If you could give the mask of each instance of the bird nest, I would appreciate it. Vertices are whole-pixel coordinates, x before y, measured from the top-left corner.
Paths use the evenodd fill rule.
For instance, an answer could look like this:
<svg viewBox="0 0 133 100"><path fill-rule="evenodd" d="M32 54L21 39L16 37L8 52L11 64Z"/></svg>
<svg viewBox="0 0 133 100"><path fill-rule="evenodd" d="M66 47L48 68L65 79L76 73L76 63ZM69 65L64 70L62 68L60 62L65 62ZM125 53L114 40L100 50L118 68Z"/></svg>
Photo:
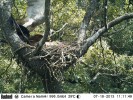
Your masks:
<svg viewBox="0 0 133 100"><path fill-rule="evenodd" d="M59 79L57 80L62 79L62 69L63 71L68 68L70 67L68 66L74 66L74 65L76 62L77 58L76 54L77 46L74 44L69 45L65 43L59 42L49 42L47 43L46 43L43 49L44 52L45 50L45 54L46 53L44 57L45 57L48 65L47 66L48 70L49 68L49 72L53 74L55 78ZM46 68L46 65L45 66Z"/></svg>
<svg viewBox="0 0 133 100"><path fill-rule="evenodd" d="M46 57L48 61L50 66L54 68L62 68L72 65L75 61L76 63L77 58L75 54L77 46L65 44L65 43L60 42L56 41L58 42L50 42L46 43L46 44L43 49L44 50L46 54L45 55L45 59Z"/></svg>
<svg viewBox="0 0 133 100"><path fill-rule="evenodd" d="M48 69L50 74L52 75L50 76L54 76L57 80L62 80L63 78L62 72L67 69L71 66L74 66L77 60L77 56L76 56L78 48L77 44L75 43L73 43L70 45L66 43L57 41L53 41L55 42L46 42L45 45L44 45L42 50L44 50L39 54L41 55L30 57L32 58L27 58L31 61L32 59L32 61L37 60L43 60L44 62L45 63L41 64L41 68L46 68ZM26 56L30 54L31 52L25 55L23 56ZM32 45L31 49L33 47Z"/></svg>

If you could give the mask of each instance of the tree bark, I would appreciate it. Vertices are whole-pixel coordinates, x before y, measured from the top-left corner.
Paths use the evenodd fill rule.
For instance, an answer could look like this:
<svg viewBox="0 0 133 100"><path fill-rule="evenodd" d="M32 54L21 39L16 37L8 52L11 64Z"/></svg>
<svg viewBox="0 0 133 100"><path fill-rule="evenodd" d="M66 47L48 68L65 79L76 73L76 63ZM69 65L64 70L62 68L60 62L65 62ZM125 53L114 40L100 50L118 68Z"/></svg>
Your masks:
<svg viewBox="0 0 133 100"><path fill-rule="evenodd" d="M0 1L0 27L3 32L2 34L7 41L8 43L11 47L14 54L17 55L18 59L22 62L24 66L37 73L42 79L42 80L44 87L46 93L62 93L63 91L61 84L61 82L55 79L54 75L53 75L49 72L49 68L48 68L50 65L46 59L41 58L41 56L46 56L46 51L40 51L39 54L35 55L33 55L33 51L36 49L33 47L32 47L29 45L20 40L20 39L17 35L15 30L14 27L11 16L11 12L12 2L9 0L4 0L4 2L2 1ZM126 14L115 19L107 24L107 29L104 27L103 27L97 31L94 35L88 38L80 49L78 54L76 54L80 57L84 55L87 51L89 47L95 43L97 39L101 36L108 30L112 27L116 25L125 20L133 18L133 13L128 13L130 14ZM75 63L75 62L76 61L72 62Z"/></svg>
<svg viewBox="0 0 133 100"><path fill-rule="evenodd" d="M108 32L106 31L108 30L112 27L113 27L118 24L125 20L128 20L133 18L133 13L129 13L127 14L126 14L115 19L108 23L107 25L107 29L106 28L106 27L103 27L99 29L95 34L94 32L94 35L86 39L86 41L82 47L80 49L79 57L83 56L87 51L89 47L95 43L97 39L101 36L106 32Z"/></svg>
<svg viewBox="0 0 133 100"><path fill-rule="evenodd" d="M87 9L81 24L79 32L78 41L78 42L81 46L86 38L86 31L88 27L92 16L98 5L98 0L91 0L90 4Z"/></svg>
<svg viewBox="0 0 133 100"><path fill-rule="evenodd" d="M51 0L46 0L45 3L45 15L48 15L46 16L45 17L45 25L46 29L45 27L45 33L43 37L39 42L37 45L36 50L35 48L34 54L36 54L40 52L43 46L47 40L48 37L50 33L50 14L49 16L50 8L50 4Z"/></svg>
<svg viewBox="0 0 133 100"><path fill-rule="evenodd" d="M5 38L10 46L11 46L12 50L15 55L17 55L18 59L21 60L21 61L25 68L26 67L30 69L28 70L31 70L35 72L42 77L42 82L43 80L44 87L46 91L44 92L56 93L54 92L59 93L63 92L62 91L62 88L60 84L61 83L57 81L53 76L54 75L50 75L49 70L46 66L47 66L47 60L43 59L39 58L41 59L36 59L37 56L38 58L40 54L41 55L45 55L45 51L40 51L40 52L38 56L37 54L36 57L35 55L33 60L33 56L32 53L35 49L35 48L30 46L30 45L27 44L20 40L20 39L17 35L15 29L14 29L12 20L11 16L11 12L12 2L10 0L4 1L5 2L1 1L0 4L0 20L1 18L0 23L0 27L3 32L4 33L2 33Z"/></svg>
<svg viewBox="0 0 133 100"><path fill-rule="evenodd" d="M27 0L27 22L23 25L26 27L27 27L32 30L37 26L43 23L44 23L45 19L45 13L44 15L45 11L45 1L47 0Z"/></svg>

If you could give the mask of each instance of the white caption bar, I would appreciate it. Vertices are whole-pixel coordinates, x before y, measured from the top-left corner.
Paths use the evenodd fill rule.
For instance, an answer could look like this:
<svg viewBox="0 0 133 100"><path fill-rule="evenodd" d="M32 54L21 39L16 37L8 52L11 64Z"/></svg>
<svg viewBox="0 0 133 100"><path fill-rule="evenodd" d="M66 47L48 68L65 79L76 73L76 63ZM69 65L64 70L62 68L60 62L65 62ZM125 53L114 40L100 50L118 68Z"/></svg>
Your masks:
<svg viewBox="0 0 133 100"><path fill-rule="evenodd" d="M49 100L64 100L62 99L67 100L133 100L133 94L1 94L0 99L2 100L6 99L6 100L10 99L11 100L18 100L16 99L21 100L25 100L23 99L28 100L26 99L31 100L46 100L44 99Z"/></svg>

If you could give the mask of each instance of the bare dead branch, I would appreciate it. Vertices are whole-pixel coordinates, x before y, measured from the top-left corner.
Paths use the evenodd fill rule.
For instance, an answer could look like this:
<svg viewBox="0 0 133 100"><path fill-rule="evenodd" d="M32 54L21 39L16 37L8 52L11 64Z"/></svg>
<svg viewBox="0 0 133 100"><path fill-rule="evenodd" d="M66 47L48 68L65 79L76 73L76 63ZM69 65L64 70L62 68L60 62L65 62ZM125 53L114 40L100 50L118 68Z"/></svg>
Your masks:
<svg viewBox="0 0 133 100"><path fill-rule="evenodd" d="M51 35L49 36L51 37L55 35L57 33L58 33L63 30L66 26L67 25L69 24L67 23L65 23L59 30L55 31L53 30L54 33Z"/></svg>
<svg viewBox="0 0 133 100"><path fill-rule="evenodd" d="M121 75L119 74L114 74L102 73L98 72L93 78L90 82L94 82L100 77L106 76L115 77L119 77Z"/></svg>

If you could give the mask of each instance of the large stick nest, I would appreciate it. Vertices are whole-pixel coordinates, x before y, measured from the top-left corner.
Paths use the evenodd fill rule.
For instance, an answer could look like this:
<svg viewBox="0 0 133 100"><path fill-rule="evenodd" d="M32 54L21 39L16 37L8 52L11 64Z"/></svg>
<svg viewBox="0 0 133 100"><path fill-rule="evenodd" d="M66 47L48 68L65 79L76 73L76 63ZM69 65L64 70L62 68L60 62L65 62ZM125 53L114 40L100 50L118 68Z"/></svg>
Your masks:
<svg viewBox="0 0 133 100"><path fill-rule="evenodd" d="M43 66L44 70L46 67L49 71L51 75L52 76L53 76L58 80L62 80L63 78L62 71L66 70L67 69L71 66L74 66L77 60L77 56L76 55L79 48L78 47L76 43L71 43L71 45L68 44L63 42L56 41L52 42L46 42L44 46L43 45L42 53L39 53L41 54L37 56L33 56L29 58L28 57L29 61L40 60L44 60L44 63L40 65L42 69ZM24 56L29 55L29 53L27 54ZM33 47L32 45L31 49ZM22 59L17 59L20 60Z"/></svg>
<svg viewBox="0 0 133 100"><path fill-rule="evenodd" d="M67 43L56 41L53 42L46 42L42 50L43 50L43 53L37 56L28 58L31 62L32 59L33 61L36 60L44 60L44 64L42 65L43 64L39 65L44 68L47 68L48 69L50 74L52 75L50 76L54 76L57 80L63 80L62 70L63 71L67 69L71 66L74 66L77 60L77 56L76 56L78 49L79 49L77 44L75 43L71 43L71 45L70 45ZM19 60L19 56L18 59L19 61L20 59L19 63L21 60L20 58ZM24 56L29 55L29 53L27 54ZM34 48L33 46L30 48ZM21 47L19 50L22 49Z"/></svg>
<svg viewBox="0 0 133 100"><path fill-rule="evenodd" d="M76 64L77 59L76 52L78 48L77 48L78 46L74 43L73 42L70 46L69 44L57 41L53 42L46 42L44 48L43 46L43 51L46 53L45 56L42 57L45 59L45 62L48 62L43 66L46 67L50 70L48 71L53 74L55 78L59 79L57 80L62 79L62 70L64 70L68 68L70 67L68 66L74 66L75 62Z"/></svg>

